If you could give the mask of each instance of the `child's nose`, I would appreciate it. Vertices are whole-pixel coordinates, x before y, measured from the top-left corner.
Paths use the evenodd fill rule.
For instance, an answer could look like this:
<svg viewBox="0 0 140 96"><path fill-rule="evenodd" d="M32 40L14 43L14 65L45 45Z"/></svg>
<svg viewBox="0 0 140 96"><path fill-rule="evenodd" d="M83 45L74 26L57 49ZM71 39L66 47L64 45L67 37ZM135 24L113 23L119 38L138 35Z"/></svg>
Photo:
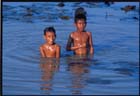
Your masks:
<svg viewBox="0 0 140 96"><path fill-rule="evenodd" d="M84 27L84 24L81 24L81 27Z"/></svg>
<svg viewBox="0 0 140 96"><path fill-rule="evenodd" d="M53 36L51 36L50 39L53 40Z"/></svg>

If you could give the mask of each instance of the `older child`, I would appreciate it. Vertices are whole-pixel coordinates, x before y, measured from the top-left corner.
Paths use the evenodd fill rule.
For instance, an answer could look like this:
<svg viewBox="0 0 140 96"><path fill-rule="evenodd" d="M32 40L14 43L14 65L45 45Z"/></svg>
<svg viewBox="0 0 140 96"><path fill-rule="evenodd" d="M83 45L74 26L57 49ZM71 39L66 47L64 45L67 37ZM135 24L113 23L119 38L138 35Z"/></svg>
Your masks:
<svg viewBox="0 0 140 96"><path fill-rule="evenodd" d="M56 37L55 29L52 27L48 27L44 29L44 38L46 41L46 43L40 46L40 52L42 57L52 57L59 58L60 56L60 49L61 49L59 45L54 42Z"/></svg>
<svg viewBox="0 0 140 96"><path fill-rule="evenodd" d="M66 49L68 51L72 51L70 50L75 51L73 52L77 55L87 55L88 53L93 54L94 52L92 38L92 33L85 30L86 24L87 24L86 22L86 18L85 14L77 14L75 17L75 25L77 29L74 33L73 31L69 36L69 40L68 38Z"/></svg>

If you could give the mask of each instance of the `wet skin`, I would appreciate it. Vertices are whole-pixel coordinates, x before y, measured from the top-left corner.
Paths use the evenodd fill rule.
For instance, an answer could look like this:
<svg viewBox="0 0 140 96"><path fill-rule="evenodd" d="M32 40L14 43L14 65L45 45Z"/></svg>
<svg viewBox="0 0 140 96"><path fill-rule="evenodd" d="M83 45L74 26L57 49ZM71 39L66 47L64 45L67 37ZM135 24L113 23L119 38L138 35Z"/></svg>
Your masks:
<svg viewBox="0 0 140 96"><path fill-rule="evenodd" d="M91 32L87 32L84 30L86 26L86 23L84 19L80 19L82 20L78 20L75 24L75 25L77 29L77 31L71 33L68 40L66 49L69 51L69 50L73 50L76 55L84 55L89 54L87 53L93 54L94 51L93 48L92 36ZM88 49L89 47L89 51Z"/></svg>
<svg viewBox="0 0 140 96"><path fill-rule="evenodd" d="M55 34L52 32L46 32L45 36L44 34L44 38L46 41L46 43L42 45L41 44L40 50L41 56L44 57L54 57L59 58L60 56L60 47L57 43L56 45L55 42L54 43L56 36L55 38Z"/></svg>

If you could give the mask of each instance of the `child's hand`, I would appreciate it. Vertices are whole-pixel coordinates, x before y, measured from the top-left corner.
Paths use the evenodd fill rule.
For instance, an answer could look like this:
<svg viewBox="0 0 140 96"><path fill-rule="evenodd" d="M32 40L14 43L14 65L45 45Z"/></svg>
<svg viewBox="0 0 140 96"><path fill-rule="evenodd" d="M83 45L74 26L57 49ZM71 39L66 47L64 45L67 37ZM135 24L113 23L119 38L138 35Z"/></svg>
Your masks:
<svg viewBox="0 0 140 96"><path fill-rule="evenodd" d="M81 45L79 43L79 48L86 47L86 44L85 43Z"/></svg>
<svg viewBox="0 0 140 96"><path fill-rule="evenodd" d="M79 44L77 46L71 47L71 50L75 50L81 48L86 47L86 43L82 44L83 45Z"/></svg>

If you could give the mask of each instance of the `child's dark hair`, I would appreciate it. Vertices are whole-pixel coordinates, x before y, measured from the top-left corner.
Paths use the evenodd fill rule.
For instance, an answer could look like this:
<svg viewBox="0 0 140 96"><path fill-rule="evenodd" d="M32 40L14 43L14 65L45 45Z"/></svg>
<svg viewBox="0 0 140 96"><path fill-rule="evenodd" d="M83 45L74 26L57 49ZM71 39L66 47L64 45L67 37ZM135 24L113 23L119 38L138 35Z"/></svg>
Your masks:
<svg viewBox="0 0 140 96"><path fill-rule="evenodd" d="M84 19L86 23L87 17L86 19L86 15L82 14L77 14L74 19L75 24L78 20Z"/></svg>
<svg viewBox="0 0 140 96"><path fill-rule="evenodd" d="M75 16L79 14L82 14L86 16L87 13L83 7L80 7L76 9L75 12Z"/></svg>
<svg viewBox="0 0 140 96"><path fill-rule="evenodd" d="M46 35L46 32L50 31L48 32L54 32L54 33L56 37L56 33L54 27L46 27L44 30L44 35Z"/></svg>

